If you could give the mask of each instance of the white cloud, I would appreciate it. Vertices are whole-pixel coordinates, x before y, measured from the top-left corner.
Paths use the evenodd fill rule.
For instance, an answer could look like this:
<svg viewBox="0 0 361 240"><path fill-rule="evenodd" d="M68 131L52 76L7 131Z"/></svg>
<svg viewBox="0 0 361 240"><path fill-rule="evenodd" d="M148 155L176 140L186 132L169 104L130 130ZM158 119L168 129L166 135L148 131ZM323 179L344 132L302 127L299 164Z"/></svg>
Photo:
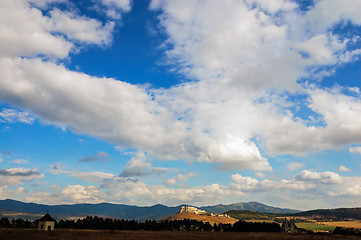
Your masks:
<svg viewBox="0 0 361 240"><path fill-rule="evenodd" d="M18 187L16 191L20 194L23 194L26 193L24 194L28 193L28 189L27 191L24 187Z"/></svg>
<svg viewBox="0 0 361 240"><path fill-rule="evenodd" d="M304 167L304 164L302 163L296 162L292 162L287 164L287 169L291 171L299 170L300 168Z"/></svg>
<svg viewBox="0 0 361 240"><path fill-rule="evenodd" d="M357 185L346 189L346 190L337 194L341 195L346 195L357 196L361 196L361 185Z"/></svg>
<svg viewBox="0 0 361 240"><path fill-rule="evenodd" d="M153 167L153 166L148 160L148 156L143 152L137 152L126 164L125 170L121 173L120 172L119 177L135 177L135 176L139 177L146 176L151 174L155 174L158 175L163 173L167 171L167 169L165 168Z"/></svg>
<svg viewBox="0 0 361 240"><path fill-rule="evenodd" d="M32 202L45 203L43 202L50 203L60 203L64 204L79 203L99 203L105 200L105 193L100 192L98 188L92 185L88 186L76 185L69 185L62 189L54 188L52 189L56 191L54 193L44 192L35 192L29 195L24 199L27 201Z"/></svg>
<svg viewBox="0 0 361 240"><path fill-rule="evenodd" d="M19 185L24 181L28 181L42 179L45 175L41 173L35 168L35 169L15 168L6 169L2 168L4 169L0 169L0 180L2 184L11 185Z"/></svg>
<svg viewBox="0 0 361 240"><path fill-rule="evenodd" d="M0 198L5 199L8 197L8 193L6 191L8 187L8 186L2 184L1 186L0 184Z"/></svg>
<svg viewBox="0 0 361 240"><path fill-rule="evenodd" d="M79 41L90 44L107 45L111 43L112 39L112 32L115 25L114 22L109 22L104 25L100 22L94 19L83 17L76 16L74 13L68 12L63 12L58 9L53 9L50 13L51 18L50 19L52 26L52 31L59 32L64 34L70 39Z"/></svg>
<svg viewBox="0 0 361 240"><path fill-rule="evenodd" d="M249 177L245 177L237 173L231 176L231 180L236 184L233 185L237 186L237 189L240 190L249 190L254 189L259 186L259 182L257 179Z"/></svg>
<svg viewBox="0 0 361 240"><path fill-rule="evenodd" d="M308 182L308 181L311 182L325 184L339 184L343 183L343 180L341 176L340 176L336 173L328 171L322 172L313 172L309 170L303 170L296 176L296 180Z"/></svg>
<svg viewBox="0 0 361 240"><path fill-rule="evenodd" d="M261 178L266 178L267 176L267 175L261 172L256 172L255 175L256 177Z"/></svg>
<svg viewBox="0 0 361 240"><path fill-rule="evenodd" d="M148 184L144 181L131 178L119 178L111 174L98 172L88 173L78 173L78 177L90 177L96 179L96 183L102 183L99 187L92 185L87 186L77 185L72 185L62 188L53 185L50 192L33 192L28 194L25 199L28 201L52 204L88 202L92 203L107 202L117 202L125 204L132 204L145 206L159 203L168 205L191 204L201 206L221 203L235 203L240 198L254 200L257 195L269 196L274 194L278 196L275 201L280 201L286 206L291 206L287 202L294 201L293 207L302 206L307 208L312 202L317 201L317 204L324 204L324 207L332 207L337 206L338 201L344 202L343 196L348 196L349 204L356 204L359 200L359 189L361 185L361 177L340 177L343 181L338 181L330 180L330 176L329 172L312 172L308 175L302 171L290 179L271 180L267 179L260 181L254 178L237 174L231 175L231 183L227 185L222 185L214 183L202 186L185 186L179 185L174 188L172 183L167 186L156 184ZM180 176L183 180L190 176L185 174ZM302 203L297 201L302 198ZM268 204L272 204L272 199ZM298 176L303 175L302 179Z"/></svg>
<svg viewBox="0 0 361 240"><path fill-rule="evenodd" d="M104 193L101 193L97 187L91 185L86 187L79 185L69 185L68 187L64 188L61 192L62 196L65 201L81 203L89 203L97 202L102 201L100 200L104 198Z"/></svg>
<svg viewBox="0 0 361 240"><path fill-rule="evenodd" d="M2 43L0 47L0 57L6 56L10 57L23 56L35 56L43 54L50 57L63 58L67 57L71 49L74 49L74 44L63 37L59 33L65 35L68 39L90 44L98 44L102 45L109 44L112 39L111 33L115 23L109 22L104 25L99 21L81 16L78 16L70 12L61 11L57 9L52 10L49 16L44 16L42 12L38 9L29 5L26 1L19 1L5 0L0 2L0 28L4 30L0 34L0 40ZM46 5L50 1L47 2L42 5Z"/></svg>
<svg viewBox="0 0 361 240"><path fill-rule="evenodd" d="M109 44L114 26L112 22L103 23L65 10L51 9L47 17L38 9L29 7L26 2L5 0L0 2L0 28L5 30L0 33L0 90L0 100L30 111L44 123L56 125L78 133L91 135L117 145L122 149L133 148L163 160L173 160L178 159L208 162L221 169L252 169L258 171L268 171L272 169L265 155L290 153L296 155L327 149L335 149L340 145L361 141L358 122L361 106L359 99L342 94L301 85L297 81L314 73L308 69L323 65L335 65L350 60L349 55L357 57L357 51L351 52L353 42L349 39L342 39L328 31L341 17L358 24L359 18L350 7L341 6L335 11L336 18L321 11L329 8L325 2L319 2L306 14L297 12L295 4L287 1L238 1L213 1L209 3L190 1L152 1L151 8L163 10L159 18L168 37L165 46L168 59L186 76L197 81L189 82L167 89L150 89L143 86L136 86L110 78L99 78L66 69L63 65L37 58L38 55L59 59L66 58L78 44ZM294 116L292 109L296 104L279 94L285 91L290 94L305 94L309 99L309 108L323 117L327 127L309 126L305 121ZM129 162L122 176L141 175L153 168L148 161L135 159ZM120 11L130 11L130 1L104 0L96 3ZM307 25L314 22L316 13L327 14L314 26ZM304 57L300 51L306 52L310 57ZM332 1L332 6L337 6L341 3ZM265 146L265 151L260 151L259 146Z"/></svg>
<svg viewBox="0 0 361 240"><path fill-rule="evenodd" d="M359 177L344 177L344 179L345 183L341 187L337 189L333 189L329 191L329 194L332 196L340 196L357 197L361 196L361 178Z"/></svg>
<svg viewBox="0 0 361 240"><path fill-rule="evenodd" d="M337 23L341 21L345 21L350 20L354 24L361 25L361 18L357 11L358 8L361 7L361 3L357 0L347 0L341 2L337 0L328 0L324 1L317 1L312 9L306 13L304 18L297 22L300 27L305 28L309 31L309 34L323 32L327 31L331 28Z"/></svg>
<svg viewBox="0 0 361 240"><path fill-rule="evenodd" d="M32 124L35 120L34 116L27 112L19 111L15 109L3 109L0 113L0 122L7 122L9 123L20 122L28 124Z"/></svg>
<svg viewBox="0 0 361 240"><path fill-rule="evenodd" d="M71 172L70 171L69 176L75 177L79 179L86 180L84 181L95 183L101 183L105 180L108 179L112 179L116 178L116 176L112 174L108 173L98 172Z"/></svg>
<svg viewBox="0 0 361 240"><path fill-rule="evenodd" d="M351 171L351 169L346 167L342 165L338 168L338 171L343 172L347 172Z"/></svg>
<svg viewBox="0 0 361 240"><path fill-rule="evenodd" d="M173 186L179 183L179 182L183 182L188 180L190 178L196 176L196 174L192 172L187 172L189 173L182 174L178 174L174 177L167 180L166 181L165 183L168 185Z"/></svg>
<svg viewBox="0 0 361 240"><path fill-rule="evenodd" d="M349 148L349 152L355 154L361 154L361 146L355 146L357 147L353 147Z"/></svg>
<svg viewBox="0 0 361 240"><path fill-rule="evenodd" d="M97 2L96 8L101 12L103 11L109 18L116 19L120 19L122 13L127 12L131 10L131 1L129 0L95 0L96 4Z"/></svg>

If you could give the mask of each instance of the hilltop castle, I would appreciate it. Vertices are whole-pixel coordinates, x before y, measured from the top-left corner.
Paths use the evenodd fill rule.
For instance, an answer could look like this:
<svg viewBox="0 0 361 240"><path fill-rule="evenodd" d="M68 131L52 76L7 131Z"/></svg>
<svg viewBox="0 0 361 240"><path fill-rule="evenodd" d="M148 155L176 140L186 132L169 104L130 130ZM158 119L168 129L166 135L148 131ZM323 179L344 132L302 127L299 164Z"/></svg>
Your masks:
<svg viewBox="0 0 361 240"><path fill-rule="evenodd" d="M179 211L179 213L190 213L202 215L208 215L208 213L206 211L198 209L199 208L188 206L186 207L182 206Z"/></svg>
<svg viewBox="0 0 361 240"><path fill-rule="evenodd" d="M219 214L209 213L203 210L199 209L195 207L188 206L186 207L182 206L179 211L178 213L190 213L200 215L214 216L219 217L225 217L229 218L230 217L226 214Z"/></svg>

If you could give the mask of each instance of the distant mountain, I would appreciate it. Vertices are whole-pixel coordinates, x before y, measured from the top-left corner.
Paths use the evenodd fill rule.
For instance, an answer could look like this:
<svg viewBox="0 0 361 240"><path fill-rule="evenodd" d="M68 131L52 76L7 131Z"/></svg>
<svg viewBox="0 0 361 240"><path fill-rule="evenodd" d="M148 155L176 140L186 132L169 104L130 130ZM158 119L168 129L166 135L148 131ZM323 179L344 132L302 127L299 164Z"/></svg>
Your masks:
<svg viewBox="0 0 361 240"><path fill-rule="evenodd" d="M30 203L26 203L9 199L4 200L0 200L0 217L17 218L25 218L34 220L39 218L48 211L56 219L81 218L90 215L102 217L134 219L142 221L149 219L159 220L167 218L177 213L182 205L174 207L165 206L160 204L148 207L142 207L120 204L103 203L97 204L84 204L62 205L49 205ZM252 202L248 203L239 203L227 205L222 205L199 207L201 209L211 213L223 213L232 210L250 210L262 212L277 213L293 213L298 212L297 210L285 209L267 206L257 202Z"/></svg>
<svg viewBox="0 0 361 240"><path fill-rule="evenodd" d="M236 203L228 205L224 205L220 204L221 205L209 206L201 207L199 208L208 212L217 213L224 213L231 210L248 210L260 212L273 213L283 214L284 213L294 213L301 212L298 210L284 208L280 208L268 206L258 202L250 202L244 203L240 202L242 203Z"/></svg>
<svg viewBox="0 0 361 240"><path fill-rule="evenodd" d="M231 217L241 220L273 220L278 217L282 217L287 215L283 214L275 213L268 213L255 211L249 210L230 210L225 213Z"/></svg>
<svg viewBox="0 0 361 240"><path fill-rule="evenodd" d="M325 220L327 219L331 219L334 221L340 221L344 220L353 219L361 220L361 208L337 208L335 209L320 209L301 212L293 214L290 216L299 217L304 217L308 218Z"/></svg>
<svg viewBox="0 0 361 240"><path fill-rule="evenodd" d="M91 215L115 218L135 219L141 221L149 219L153 219L157 220L166 218L178 212L181 206L173 207L168 207L160 204L148 207L142 207L120 204L101 203L99 204L84 204L62 205L47 205L31 203L26 203L13 200L7 199L5 200L0 200L0 216L18 217L27 216L33 216L29 219L37 219L39 215L44 214L48 211L56 219L79 218ZM20 215L16 213L27 213Z"/></svg>

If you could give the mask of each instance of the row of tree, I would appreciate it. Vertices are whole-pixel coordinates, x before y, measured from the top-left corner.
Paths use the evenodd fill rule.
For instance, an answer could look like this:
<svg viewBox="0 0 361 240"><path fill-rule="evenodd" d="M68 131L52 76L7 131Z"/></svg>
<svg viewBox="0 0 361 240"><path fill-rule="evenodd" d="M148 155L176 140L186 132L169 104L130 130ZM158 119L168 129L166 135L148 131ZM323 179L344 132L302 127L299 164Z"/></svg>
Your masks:
<svg viewBox="0 0 361 240"><path fill-rule="evenodd" d="M361 229L351 228L340 227L336 227L334 230L334 234L346 235L351 236L357 236L361 237Z"/></svg>
<svg viewBox="0 0 361 240"><path fill-rule="evenodd" d="M232 225L230 224L214 224L212 225L208 222L203 222L195 220L186 219L182 220L168 220L162 221L148 220L144 222L140 222L135 220L115 219L92 216L88 216L88 217L76 220L61 220L55 223L55 228L80 229L93 229L116 230L131 230L166 231L213 231L236 232L280 232L281 229L278 223L261 223L240 221ZM37 227L37 221L31 222L27 220L18 219L9 221L6 217L0 220L0 227L28 228Z"/></svg>
<svg viewBox="0 0 361 240"><path fill-rule="evenodd" d="M162 221L148 220L144 222L139 222L135 220L115 219L88 216L84 219L72 220L60 220L56 225L57 228L89 229L97 229L120 230L141 230L160 231L164 230L169 231L226 231L249 232L280 232L281 229L278 223L261 223L240 221L232 225L230 224L214 224L212 225L208 222L187 219L181 220L168 220Z"/></svg>
<svg viewBox="0 0 361 240"><path fill-rule="evenodd" d="M37 223L26 220L20 219L12 219L10 222L8 218L1 218L0 221L0 227L7 228L13 227L14 228L31 228L36 226L37 224Z"/></svg>

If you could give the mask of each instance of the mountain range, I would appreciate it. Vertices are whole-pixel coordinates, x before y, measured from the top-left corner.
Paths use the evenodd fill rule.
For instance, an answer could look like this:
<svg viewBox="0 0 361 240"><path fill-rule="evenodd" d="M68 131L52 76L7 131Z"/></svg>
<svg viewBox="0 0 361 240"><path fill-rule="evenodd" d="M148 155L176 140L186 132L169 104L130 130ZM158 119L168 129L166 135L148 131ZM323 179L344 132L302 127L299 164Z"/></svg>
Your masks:
<svg viewBox="0 0 361 240"><path fill-rule="evenodd" d="M159 220L160 219L164 219L177 213L181 207L186 205L171 207L159 204L147 207L141 207L129 205L108 203L90 204L55 205L48 205L32 203L27 203L10 199L0 200L0 217L17 218L22 218L32 220L38 219L48 211L55 219L68 219L81 218L90 215L102 217L118 218L133 219L143 221L149 219ZM295 213L300 212L297 210L273 207L256 202L249 202L245 203L238 203L226 205L218 204L220 205L197 207L211 213L223 213L232 210L248 210L272 213Z"/></svg>

